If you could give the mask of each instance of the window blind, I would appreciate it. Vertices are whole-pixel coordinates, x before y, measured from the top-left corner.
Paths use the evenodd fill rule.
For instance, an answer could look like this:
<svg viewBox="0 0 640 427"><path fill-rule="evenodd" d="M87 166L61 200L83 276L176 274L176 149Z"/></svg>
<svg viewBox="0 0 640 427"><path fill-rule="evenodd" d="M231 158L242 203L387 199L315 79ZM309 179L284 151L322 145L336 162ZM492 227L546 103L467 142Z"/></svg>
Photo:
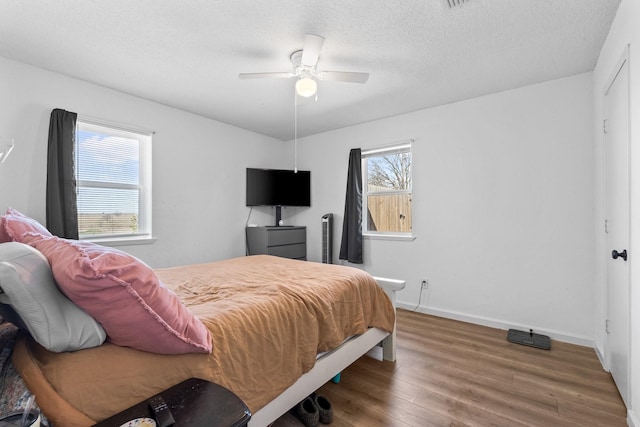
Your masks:
<svg viewBox="0 0 640 427"><path fill-rule="evenodd" d="M150 235L148 207L147 201L150 197L149 178L146 172L147 151L150 145L151 135L103 125L92 122L82 122L79 118L76 133L76 169L78 216L80 238Z"/></svg>

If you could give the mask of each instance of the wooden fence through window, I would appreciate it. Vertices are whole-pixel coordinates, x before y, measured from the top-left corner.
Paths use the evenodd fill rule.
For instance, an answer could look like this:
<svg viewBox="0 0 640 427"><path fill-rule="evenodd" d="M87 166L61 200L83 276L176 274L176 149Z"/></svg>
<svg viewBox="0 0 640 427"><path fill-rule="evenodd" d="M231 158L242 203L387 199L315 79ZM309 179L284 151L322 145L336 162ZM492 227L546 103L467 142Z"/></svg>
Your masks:
<svg viewBox="0 0 640 427"><path fill-rule="evenodd" d="M387 232L412 232L411 194L405 193L400 194L368 195L367 199L368 215L368 230L372 231Z"/></svg>

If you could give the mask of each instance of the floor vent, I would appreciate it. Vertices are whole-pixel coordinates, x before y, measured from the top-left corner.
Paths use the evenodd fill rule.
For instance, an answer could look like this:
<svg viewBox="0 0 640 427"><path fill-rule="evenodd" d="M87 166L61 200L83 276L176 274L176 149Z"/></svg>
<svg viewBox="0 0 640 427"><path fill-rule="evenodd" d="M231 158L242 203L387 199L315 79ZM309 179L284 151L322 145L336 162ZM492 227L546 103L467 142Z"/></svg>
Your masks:
<svg viewBox="0 0 640 427"><path fill-rule="evenodd" d="M521 331L513 329L508 329L507 339L508 341L514 343L528 346L548 350L550 350L551 346L551 342L549 337L544 335L537 334L530 330L529 332Z"/></svg>
<svg viewBox="0 0 640 427"><path fill-rule="evenodd" d="M447 9L452 9L456 7L460 6L469 1L470 0L441 0L444 8Z"/></svg>

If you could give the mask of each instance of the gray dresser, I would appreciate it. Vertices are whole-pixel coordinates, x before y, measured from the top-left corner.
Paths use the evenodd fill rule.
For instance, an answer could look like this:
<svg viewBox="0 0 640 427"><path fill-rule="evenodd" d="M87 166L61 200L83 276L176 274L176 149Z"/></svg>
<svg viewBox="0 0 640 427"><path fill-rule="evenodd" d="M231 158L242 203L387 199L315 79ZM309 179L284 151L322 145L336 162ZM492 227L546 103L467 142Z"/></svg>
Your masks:
<svg viewBox="0 0 640 427"><path fill-rule="evenodd" d="M247 227L246 231L248 255L252 255L265 254L295 259L306 260L306 227L302 226L284 226L282 227L269 226L265 227Z"/></svg>

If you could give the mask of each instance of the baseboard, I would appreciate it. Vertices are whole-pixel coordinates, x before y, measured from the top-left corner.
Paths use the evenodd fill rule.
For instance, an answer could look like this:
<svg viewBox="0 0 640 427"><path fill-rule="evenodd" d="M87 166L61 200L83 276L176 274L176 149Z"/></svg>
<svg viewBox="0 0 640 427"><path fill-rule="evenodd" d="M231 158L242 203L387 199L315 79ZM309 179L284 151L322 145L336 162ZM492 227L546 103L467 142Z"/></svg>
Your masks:
<svg viewBox="0 0 640 427"><path fill-rule="evenodd" d="M528 330L531 328L537 333L544 334L555 340L578 345L595 348L595 343L593 339L588 337L569 334L558 331L541 328L538 328L534 325L524 325L481 316L476 316L458 312L430 307L421 306L417 307L413 305L399 301L397 301L397 307L409 310L465 322L505 330L511 329Z"/></svg>
<svg viewBox="0 0 640 427"><path fill-rule="evenodd" d="M603 354L602 355L602 351L598 345L594 344L594 349L597 356L601 364L601 365L606 372L609 372L609 369L606 362L605 363L605 358Z"/></svg>
<svg viewBox="0 0 640 427"><path fill-rule="evenodd" d="M639 419L633 411L634 410L628 410L627 414L627 425L630 427L640 427L640 421Z"/></svg>

